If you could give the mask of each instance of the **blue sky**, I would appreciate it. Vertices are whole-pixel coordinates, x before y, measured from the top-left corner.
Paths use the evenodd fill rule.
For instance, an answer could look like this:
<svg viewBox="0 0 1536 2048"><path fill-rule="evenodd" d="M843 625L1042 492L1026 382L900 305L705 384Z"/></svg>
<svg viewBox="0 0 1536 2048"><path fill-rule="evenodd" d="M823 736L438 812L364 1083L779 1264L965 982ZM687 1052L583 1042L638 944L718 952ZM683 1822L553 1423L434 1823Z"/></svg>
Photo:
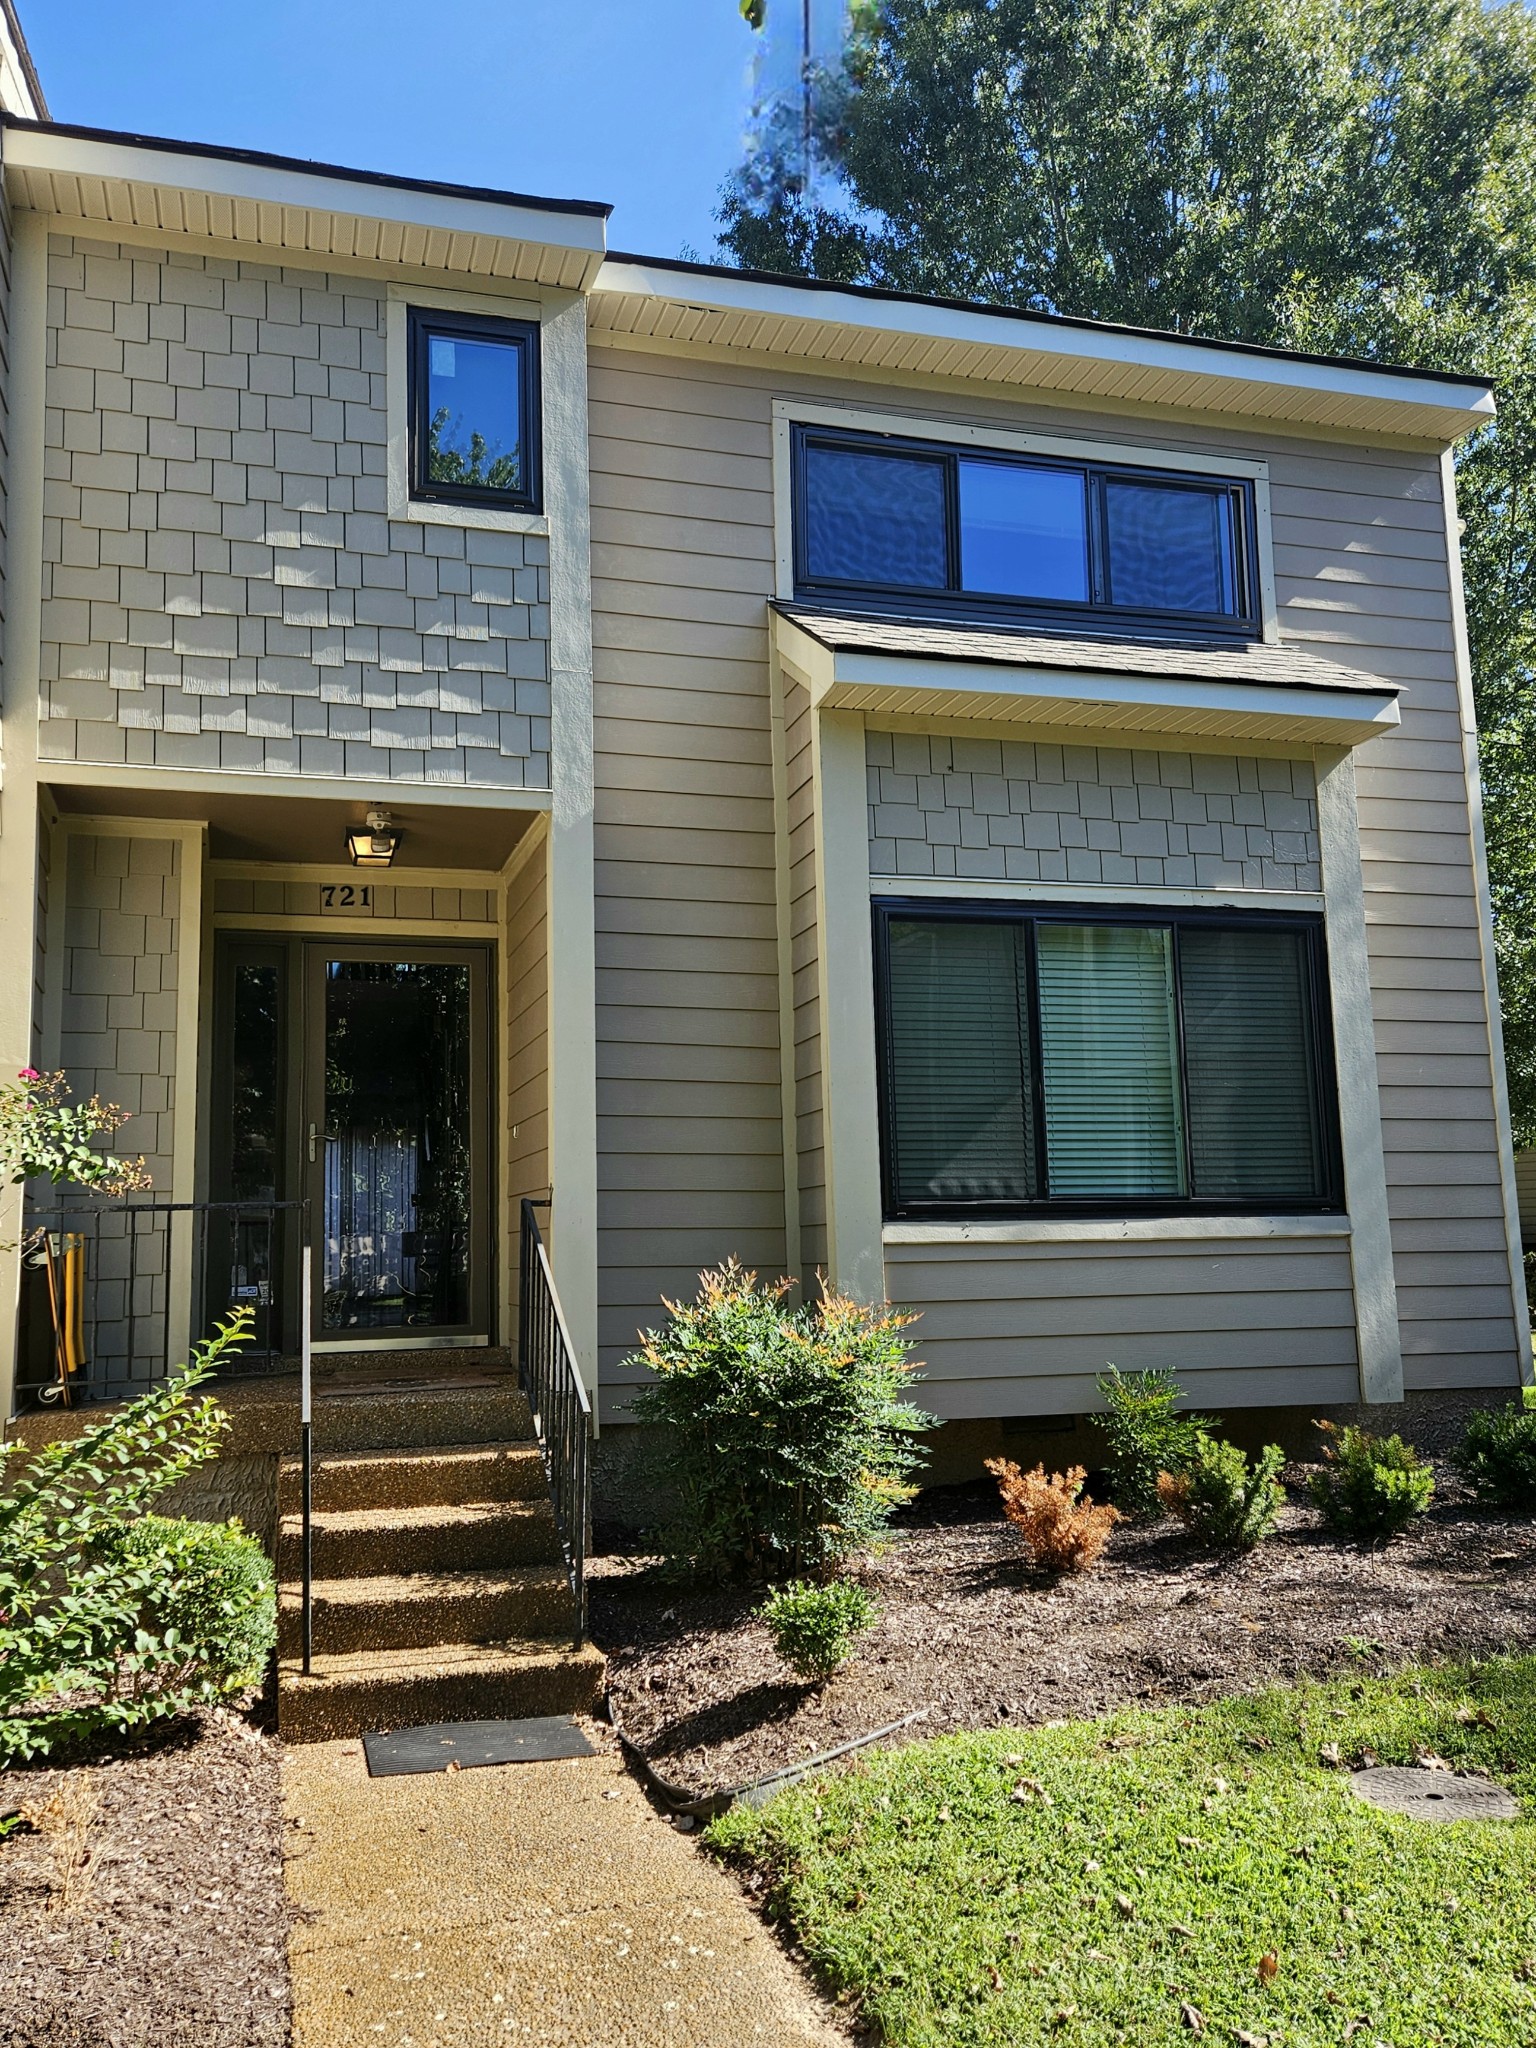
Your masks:
<svg viewBox="0 0 1536 2048"><path fill-rule="evenodd" d="M18 0L23 24L55 120L268 150L374 169L615 203L609 246L662 255L713 252L712 213L718 186L741 152L755 39L727 0L261 0Z"/></svg>

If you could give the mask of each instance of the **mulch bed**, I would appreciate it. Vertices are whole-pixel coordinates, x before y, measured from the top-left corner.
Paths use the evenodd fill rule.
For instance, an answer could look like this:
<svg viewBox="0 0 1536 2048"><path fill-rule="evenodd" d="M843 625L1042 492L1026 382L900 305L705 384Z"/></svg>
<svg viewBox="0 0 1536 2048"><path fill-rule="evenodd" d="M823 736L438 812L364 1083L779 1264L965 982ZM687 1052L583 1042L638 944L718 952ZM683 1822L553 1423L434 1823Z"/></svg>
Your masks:
<svg viewBox="0 0 1536 2048"><path fill-rule="evenodd" d="M279 1744L233 1712L191 1715L135 1750L63 1770L15 1769L0 1776L0 1812L45 1805L57 1790L95 1796L96 1812L85 1833L84 1886L74 1910L59 1910L57 1835L23 1830L0 1839L0 2048L282 2048L291 2030L287 1938L290 1916L282 1881Z"/></svg>
<svg viewBox="0 0 1536 2048"><path fill-rule="evenodd" d="M1296 1678L1450 1655L1473 1656L1536 1645L1536 1524L1478 1509L1443 1472L1432 1512L1388 1547L1368 1551L1328 1535L1309 1506L1288 1505L1277 1533L1246 1559L1215 1559L1195 1549L1173 1522L1117 1528L1102 1562L1085 1576L1053 1580L1032 1569L989 1484L929 1491L896 1521L890 1546L857 1572L879 1603L881 1616L853 1662L820 1690L793 1681L750 1613L761 1593L691 1590L666 1581L650 1559L610 1555L593 1563L591 1634L607 1654L614 1717L663 1777L698 1796L804 1759L925 1707L927 1717L897 1738L1095 1715L1128 1703L1190 1703Z"/></svg>

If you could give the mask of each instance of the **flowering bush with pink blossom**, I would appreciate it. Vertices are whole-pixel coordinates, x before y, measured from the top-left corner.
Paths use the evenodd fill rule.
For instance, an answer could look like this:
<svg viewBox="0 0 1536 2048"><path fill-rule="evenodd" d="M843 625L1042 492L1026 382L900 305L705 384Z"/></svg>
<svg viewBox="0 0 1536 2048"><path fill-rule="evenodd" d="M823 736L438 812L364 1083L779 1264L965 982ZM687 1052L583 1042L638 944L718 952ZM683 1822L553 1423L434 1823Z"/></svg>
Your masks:
<svg viewBox="0 0 1536 2048"><path fill-rule="evenodd" d="M45 1178L54 1184L67 1183L118 1198L150 1187L151 1182L144 1158L122 1156L98 1149L93 1140L114 1135L129 1119L130 1113L94 1095L84 1102L71 1100L65 1074L28 1067L20 1071L15 1082L0 1088L0 1177L12 1185Z"/></svg>

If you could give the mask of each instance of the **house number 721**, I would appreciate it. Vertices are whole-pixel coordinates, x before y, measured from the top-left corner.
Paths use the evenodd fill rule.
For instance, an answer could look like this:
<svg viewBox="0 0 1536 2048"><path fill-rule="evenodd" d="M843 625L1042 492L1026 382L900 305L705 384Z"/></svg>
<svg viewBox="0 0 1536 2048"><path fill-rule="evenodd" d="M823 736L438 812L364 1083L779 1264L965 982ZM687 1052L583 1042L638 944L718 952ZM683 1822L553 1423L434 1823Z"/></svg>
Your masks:
<svg viewBox="0 0 1536 2048"><path fill-rule="evenodd" d="M340 883L321 885L319 892L322 912L371 911L372 905L371 884Z"/></svg>

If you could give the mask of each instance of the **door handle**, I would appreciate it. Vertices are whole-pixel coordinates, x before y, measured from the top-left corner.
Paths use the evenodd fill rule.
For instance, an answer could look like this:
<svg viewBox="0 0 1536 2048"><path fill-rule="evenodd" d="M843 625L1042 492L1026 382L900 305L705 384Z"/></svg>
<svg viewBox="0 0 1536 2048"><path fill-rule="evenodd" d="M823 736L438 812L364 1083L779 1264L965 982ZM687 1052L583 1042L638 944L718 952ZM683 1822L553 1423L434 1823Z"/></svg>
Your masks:
<svg viewBox="0 0 1536 2048"><path fill-rule="evenodd" d="M316 1123L311 1122L308 1127L308 1161L313 1164L317 1158L317 1136L318 1128Z"/></svg>

